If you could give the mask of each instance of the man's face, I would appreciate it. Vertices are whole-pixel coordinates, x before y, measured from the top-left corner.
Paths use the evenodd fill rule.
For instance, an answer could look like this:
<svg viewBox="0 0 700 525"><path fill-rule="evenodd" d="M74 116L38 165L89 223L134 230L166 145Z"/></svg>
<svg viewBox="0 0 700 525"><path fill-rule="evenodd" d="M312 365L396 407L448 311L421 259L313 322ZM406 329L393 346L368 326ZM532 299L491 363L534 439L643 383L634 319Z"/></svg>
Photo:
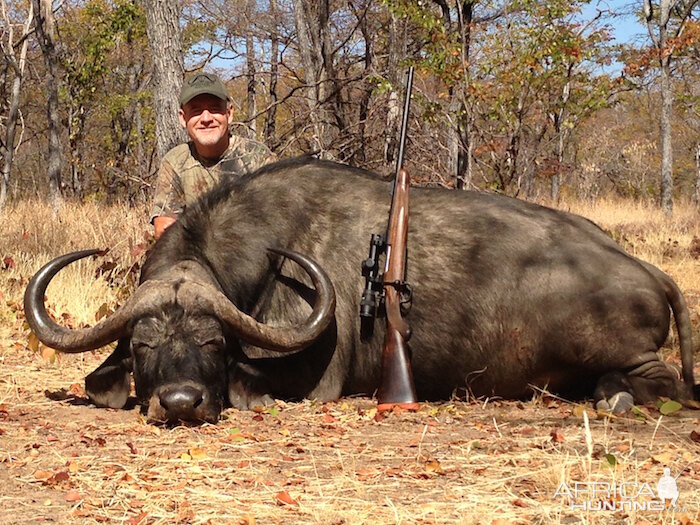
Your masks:
<svg viewBox="0 0 700 525"><path fill-rule="evenodd" d="M181 125L185 128L200 154L212 153L216 155L223 153L228 145L228 126L233 116L233 108L226 103L228 102L213 95L204 94L195 97L184 105L179 112L179 118Z"/></svg>

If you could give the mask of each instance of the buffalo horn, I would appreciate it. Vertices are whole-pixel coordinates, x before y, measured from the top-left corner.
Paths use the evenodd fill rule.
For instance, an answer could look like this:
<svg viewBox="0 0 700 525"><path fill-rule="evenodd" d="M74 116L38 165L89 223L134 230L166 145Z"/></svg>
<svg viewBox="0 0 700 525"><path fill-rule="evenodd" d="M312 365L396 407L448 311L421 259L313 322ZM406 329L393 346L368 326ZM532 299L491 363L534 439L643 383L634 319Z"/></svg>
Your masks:
<svg viewBox="0 0 700 525"><path fill-rule="evenodd" d="M314 342L328 326L335 314L335 291L329 277L317 263L306 256L296 252L280 249L269 249L273 252L291 259L302 267L312 280L317 296L312 312L305 322L298 326L288 327L272 327L260 322L239 310L227 297L220 292L193 282L183 283L178 292L178 303L194 311L210 311L218 318L231 326L238 337L250 344L263 348L279 352L292 352L303 348Z"/></svg>
<svg viewBox="0 0 700 525"><path fill-rule="evenodd" d="M168 291L163 282L146 283L138 288L130 300L113 314L93 327L82 329L69 329L55 323L48 314L44 302L45 292L53 277L61 270L74 261L96 254L104 253L100 250L92 249L74 252L55 258L40 269L30 280L24 295L24 310L29 326L41 342L47 346L66 353L80 353L104 346L126 334L127 324L133 316L151 309L165 300L164 296Z"/></svg>

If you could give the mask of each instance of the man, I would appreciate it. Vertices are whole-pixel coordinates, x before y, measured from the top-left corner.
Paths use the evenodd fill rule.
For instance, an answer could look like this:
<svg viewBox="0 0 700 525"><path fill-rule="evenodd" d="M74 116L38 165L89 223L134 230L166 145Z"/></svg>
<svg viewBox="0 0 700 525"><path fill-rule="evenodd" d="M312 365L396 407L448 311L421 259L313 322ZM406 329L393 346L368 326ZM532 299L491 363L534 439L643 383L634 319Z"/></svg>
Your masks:
<svg viewBox="0 0 700 525"><path fill-rule="evenodd" d="M169 151L162 160L157 177L155 195L150 221L154 226L156 240L190 204L219 181L222 176L241 176L275 160L274 154L264 145L255 141L230 134L229 127L233 120L233 107L224 84L216 75L201 73L185 80L179 99L179 121L188 134L191 142L179 145Z"/></svg>

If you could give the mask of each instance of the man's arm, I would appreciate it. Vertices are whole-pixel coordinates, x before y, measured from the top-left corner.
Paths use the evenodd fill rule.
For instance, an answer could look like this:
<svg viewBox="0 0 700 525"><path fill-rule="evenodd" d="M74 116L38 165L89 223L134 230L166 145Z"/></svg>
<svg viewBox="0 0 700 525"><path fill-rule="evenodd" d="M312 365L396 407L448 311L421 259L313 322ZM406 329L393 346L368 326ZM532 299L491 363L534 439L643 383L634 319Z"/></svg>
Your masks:
<svg viewBox="0 0 700 525"><path fill-rule="evenodd" d="M164 231L175 222L176 222L176 218L171 217L167 216L158 216L153 218L154 231L154 235L156 240L160 238Z"/></svg>
<svg viewBox="0 0 700 525"><path fill-rule="evenodd" d="M154 235L157 240L169 226L171 226L176 220L183 207L183 200L179 176L177 175L168 161L164 160L161 164L157 177L156 186L153 205L150 218L150 222L154 225Z"/></svg>

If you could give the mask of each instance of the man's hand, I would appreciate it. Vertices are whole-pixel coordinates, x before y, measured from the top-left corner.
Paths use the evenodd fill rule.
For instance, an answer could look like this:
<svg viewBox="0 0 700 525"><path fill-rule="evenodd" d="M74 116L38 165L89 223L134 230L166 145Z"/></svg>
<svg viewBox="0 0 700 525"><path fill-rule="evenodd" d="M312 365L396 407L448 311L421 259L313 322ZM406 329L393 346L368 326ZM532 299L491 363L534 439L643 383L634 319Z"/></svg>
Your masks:
<svg viewBox="0 0 700 525"><path fill-rule="evenodd" d="M159 216L154 218L153 222L154 226L154 235L156 240L160 238L164 231L176 221L176 219L172 217L164 216Z"/></svg>

